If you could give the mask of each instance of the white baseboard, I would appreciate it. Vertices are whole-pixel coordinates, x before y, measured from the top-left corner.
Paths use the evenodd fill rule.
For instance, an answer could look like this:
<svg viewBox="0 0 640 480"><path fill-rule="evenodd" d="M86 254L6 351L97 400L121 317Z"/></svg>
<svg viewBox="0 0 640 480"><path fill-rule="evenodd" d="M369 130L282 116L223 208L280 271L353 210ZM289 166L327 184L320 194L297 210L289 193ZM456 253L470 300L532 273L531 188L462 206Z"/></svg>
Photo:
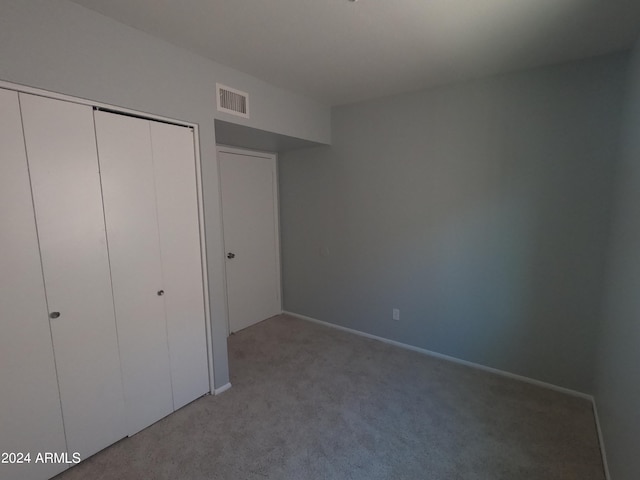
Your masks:
<svg viewBox="0 0 640 480"><path fill-rule="evenodd" d="M232 387L231 383L226 383L226 384L218 388L214 389L213 393L214 395L218 395L223 393Z"/></svg>
<svg viewBox="0 0 640 480"><path fill-rule="evenodd" d="M600 448L604 471L606 480L611 480L608 464L603 435L600 422L597 405L595 398L593 398L593 411L598 437L599 444Z"/></svg>
<svg viewBox="0 0 640 480"><path fill-rule="evenodd" d="M527 377L491 367L450 356L382 337L346 327L334 324L296 313L287 311L281 313L288 315L304 320L320 324L368 338L433 357L485 371L531 384L588 400L593 402L593 396L588 394Z"/></svg>

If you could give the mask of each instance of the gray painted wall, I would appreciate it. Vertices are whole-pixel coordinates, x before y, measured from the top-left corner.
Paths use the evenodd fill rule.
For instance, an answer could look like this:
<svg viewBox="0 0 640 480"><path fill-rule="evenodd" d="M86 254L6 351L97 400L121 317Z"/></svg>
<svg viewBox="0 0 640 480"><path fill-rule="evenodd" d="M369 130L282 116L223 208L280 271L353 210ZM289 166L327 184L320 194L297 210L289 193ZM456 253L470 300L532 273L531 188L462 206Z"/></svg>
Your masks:
<svg viewBox="0 0 640 480"><path fill-rule="evenodd" d="M203 170L206 228L213 333L216 386L221 386L229 381L226 342L226 316L224 300L224 274L214 119L217 118L284 135L322 143L330 142L330 108L305 98L271 86L257 79L194 55L72 3L62 0L3 0L0 4L0 80L8 81L196 123L200 126L200 148ZM215 112L215 85L216 81L249 92L252 118L248 120Z"/></svg>
<svg viewBox="0 0 640 480"><path fill-rule="evenodd" d="M617 177L618 181L615 212L606 290L605 312L603 318L596 382L596 396L611 474L614 480L635 480L640 478L640 458L639 454L640 436L640 41L632 54L621 161Z"/></svg>
<svg viewBox="0 0 640 480"><path fill-rule="evenodd" d="M286 310L580 391L592 393L604 263L628 55L618 54L585 61L336 108L332 112L333 146L301 150L280 155L280 187L284 304ZM401 320L395 323L390 316L394 307L401 310Z"/></svg>

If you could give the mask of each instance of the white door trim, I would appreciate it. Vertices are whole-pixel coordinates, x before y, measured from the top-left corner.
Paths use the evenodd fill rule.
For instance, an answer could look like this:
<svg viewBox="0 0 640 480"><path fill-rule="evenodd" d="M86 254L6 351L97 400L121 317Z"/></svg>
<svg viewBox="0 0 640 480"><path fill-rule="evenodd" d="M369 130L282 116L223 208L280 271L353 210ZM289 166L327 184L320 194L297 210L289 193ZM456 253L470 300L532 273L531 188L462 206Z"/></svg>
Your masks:
<svg viewBox="0 0 640 480"><path fill-rule="evenodd" d="M277 157L277 153L264 152L222 145L218 145L216 149L216 163L218 175L218 189L220 197L220 218L223 219L222 208L222 189L219 156L220 153L225 153L248 156L273 160L274 166L273 174L274 184L274 208L276 259L277 268L276 271L277 294L278 296L279 310L282 310L282 304L281 245L280 241L279 192ZM225 309L227 321L227 337L230 333L229 306L228 300L227 277L227 263L223 257L224 270L224 287ZM223 256L226 255L227 250L224 238L224 222L222 219L222 232Z"/></svg>
<svg viewBox="0 0 640 480"><path fill-rule="evenodd" d="M203 293L204 297L205 319L205 328L207 344L208 363L210 384L210 393L214 394L215 387L212 338L213 338L210 313L210 305L208 275L208 266L206 245L204 209L203 186L201 167L200 143L198 126L194 124L194 149L196 165L196 175L200 237L200 246L202 262Z"/></svg>
<svg viewBox="0 0 640 480"><path fill-rule="evenodd" d="M129 114L146 118L150 120L157 120L192 128L194 132L194 145L196 161L197 190L199 217L199 224L201 244L201 250L205 314L206 340L207 344L210 391L213 395L215 386L213 359L213 352L212 331L210 309L208 272L205 238L203 183L201 169L199 130L198 124L184 121L104 103L76 97L5 81L0 79L0 88L69 102L101 108L105 108L117 113Z"/></svg>
<svg viewBox="0 0 640 480"><path fill-rule="evenodd" d="M0 88L21 92L53 99L95 107L108 109L116 113L130 114L152 120L157 120L198 129L198 124L188 122L163 116L126 108L121 106L113 105L92 100L68 95L37 88L0 80Z"/></svg>

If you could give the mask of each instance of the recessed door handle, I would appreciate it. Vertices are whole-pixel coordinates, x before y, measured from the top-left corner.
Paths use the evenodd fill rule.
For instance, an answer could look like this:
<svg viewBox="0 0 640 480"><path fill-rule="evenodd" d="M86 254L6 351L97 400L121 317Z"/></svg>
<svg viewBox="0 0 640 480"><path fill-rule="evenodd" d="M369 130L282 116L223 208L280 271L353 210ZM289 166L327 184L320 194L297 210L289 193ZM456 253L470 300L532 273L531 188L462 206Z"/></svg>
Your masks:
<svg viewBox="0 0 640 480"><path fill-rule="evenodd" d="M157 293L158 296L163 296L165 292L163 291L165 290L159 290Z"/></svg>
<svg viewBox="0 0 640 480"><path fill-rule="evenodd" d="M55 312L50 312L49 317L52 319L56 319L60 317L60 312L54 311Z"/></svg>
<svg viewBox="0 0 640 480"><path fill-rule="evenodd" d="M235 258L236 255L233 253L229 252L227 255L228 260L229 259L231 259Z"/></svg>

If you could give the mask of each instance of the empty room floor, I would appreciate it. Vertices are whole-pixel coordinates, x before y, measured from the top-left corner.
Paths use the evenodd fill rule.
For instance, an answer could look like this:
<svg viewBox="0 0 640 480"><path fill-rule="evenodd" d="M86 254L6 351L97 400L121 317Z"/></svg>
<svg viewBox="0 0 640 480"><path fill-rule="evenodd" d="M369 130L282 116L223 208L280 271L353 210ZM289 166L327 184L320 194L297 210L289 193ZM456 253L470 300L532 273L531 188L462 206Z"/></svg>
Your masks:
<svg viewBox="0 0 640 480"><path fill-rule="evenodd" d="M229 337L229 359L233 388L219 396L205 396L132 437L119 442L59 476L55 480L94 479L154 479L191 480L230 479L319 479L548 480L560 479L605 480L595 424L590 401L438 359L281 314Z"/></svg>

